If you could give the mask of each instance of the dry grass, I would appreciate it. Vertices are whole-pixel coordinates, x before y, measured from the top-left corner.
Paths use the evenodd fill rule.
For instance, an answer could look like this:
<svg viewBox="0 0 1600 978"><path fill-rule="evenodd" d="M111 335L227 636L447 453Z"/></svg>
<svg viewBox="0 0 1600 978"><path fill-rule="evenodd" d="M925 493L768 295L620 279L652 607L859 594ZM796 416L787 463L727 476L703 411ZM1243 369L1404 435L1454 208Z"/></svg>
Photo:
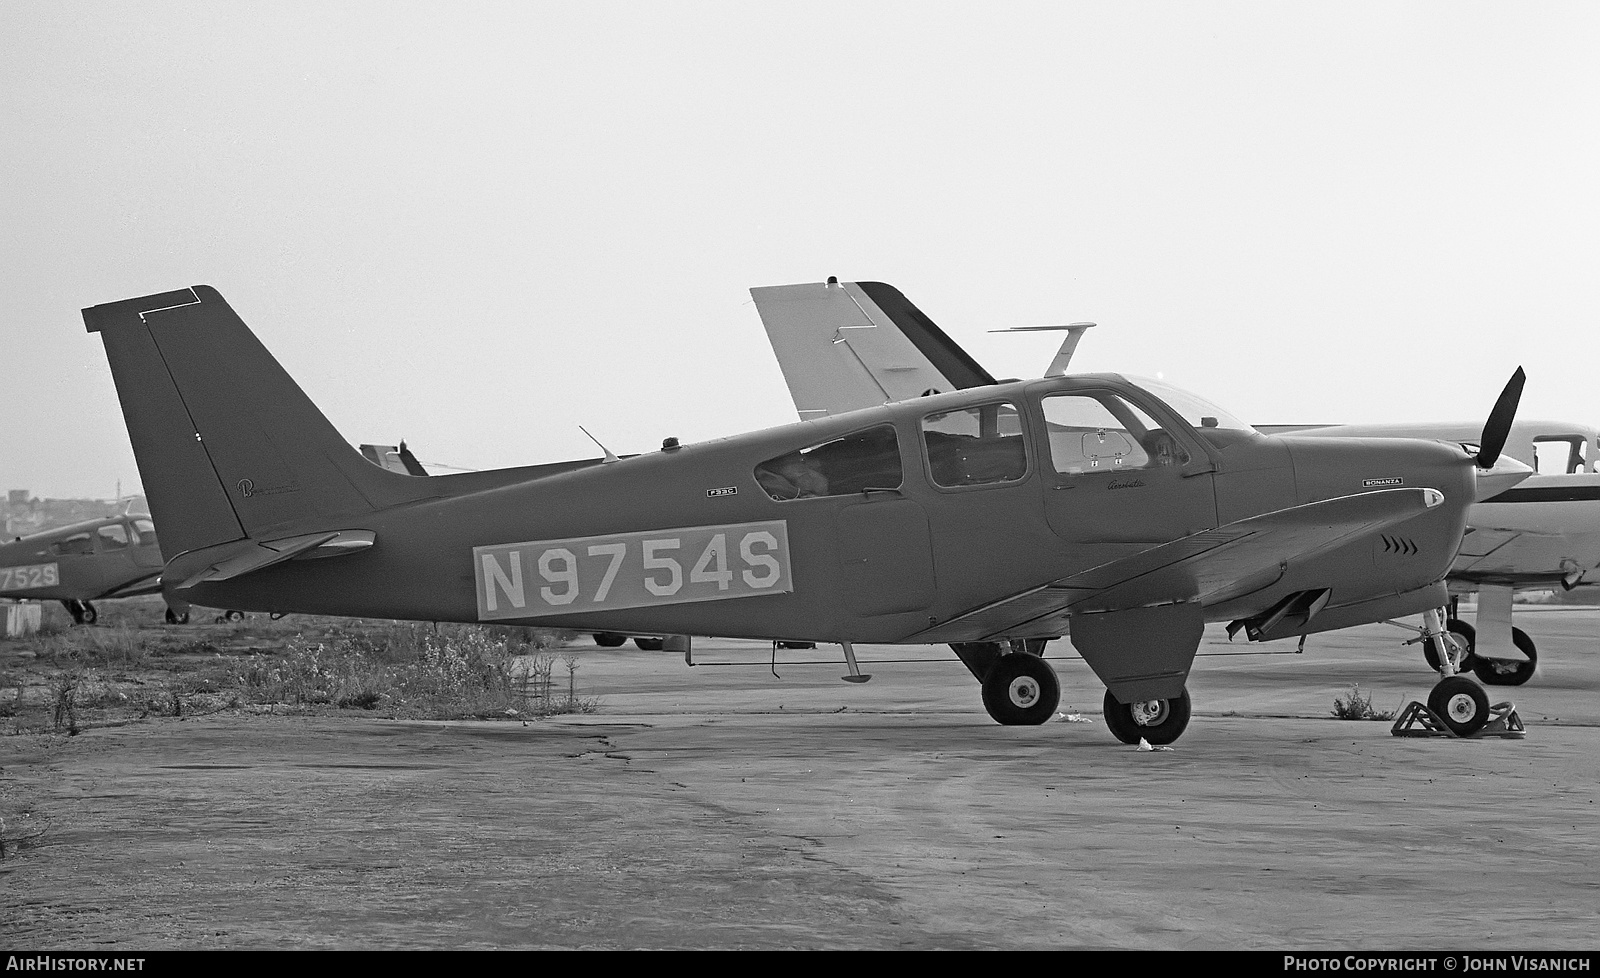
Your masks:
<svg viewBox="0 0 1600 978"><path fill-rule="evenodd" d="M504 717L592 711L597 704L580 698L576 685L577 659L557 652L573 635L549 630L291 616L277 621L256 614L236 622L217 622L212 614L196 608L190 626L166 626L159 597L103 603L97 625L73 627L62 608L46 605L42 633L23 640L0 640L0 734L75 730L94 725L147 717L212 713L232 708L265 708L275 712L359 710L390 717L438 719Z"/></svg>

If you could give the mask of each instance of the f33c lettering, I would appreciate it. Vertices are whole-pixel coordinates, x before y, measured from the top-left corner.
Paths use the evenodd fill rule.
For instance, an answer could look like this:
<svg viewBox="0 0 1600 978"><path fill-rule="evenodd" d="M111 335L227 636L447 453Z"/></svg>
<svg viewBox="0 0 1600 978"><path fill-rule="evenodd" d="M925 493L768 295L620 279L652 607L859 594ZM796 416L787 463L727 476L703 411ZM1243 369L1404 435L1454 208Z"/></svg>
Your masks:
<svg viewBox="0 0 1600 978"><path fill-rule="evenodd" d="M785 521L774 521L731 525L690 527L621 534L481 546L473 550L479 620L487 621L717 600L793 591Z"/></svg>

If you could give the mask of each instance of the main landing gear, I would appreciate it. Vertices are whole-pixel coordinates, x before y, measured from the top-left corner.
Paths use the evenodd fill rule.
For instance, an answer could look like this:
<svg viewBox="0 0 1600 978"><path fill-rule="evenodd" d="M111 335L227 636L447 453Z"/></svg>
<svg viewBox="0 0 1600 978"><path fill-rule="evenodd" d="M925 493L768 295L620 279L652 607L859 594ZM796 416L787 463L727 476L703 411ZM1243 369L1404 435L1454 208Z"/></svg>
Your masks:
<svg viewBox="0 0 1600 978"><path fill-rule="evenodd" d="M1477 644L1478 629L1458 619L1456 614L1459 597L1451 596L1449 617L1445 624L1444 643L1460 651L1454 671L1462 673L1470 671L1484 684L1494 686L1513 686L1525 684L1535 674L1538 658L1535 642L1521 629L1510 625L1512 588L1484 585L1479 588L1478 623L1499 638L1492 640L1502 649L1508 634L1510 643L1523 658L1500 658L1480 651ZM1424 655L1431 670L1442 671L1438 643L1425 633L1422 640Z"/></svg>
<svg viewBox="0 0 1600 978"><path fill-rule="evenodd" d="M950 647L980 682L985 708L996 722L1005 725L1035 725L1044 723L1053 715L1060 699L1060 685L1053 668L1041 657L1049 639L1031 639L1006 642L984 642L952 643Z"/></svg>
<svg viewBox="0 0 1600 978"><path fill-rule="evenodd" d="M1060 683L1053 668L1042 658L1047 639L1006 642L952 643L951 648L981 682L984 707L995 721L1004 725L1039 725L1051 719L1060 703ZM1111 733L1122 743L1133 745L1145 740L1153 746L1173 743L1186 729L1191 713L1189 694L1185 688L1177 697L1122 703L1107 690L1104 700L1104 716Z"/></svg>
<svg viewBox="0 0 1600 978"><path fill-rule="evenodd" d="M1192 714L1189 693L1185 688L1177 698L1155 699L1124 704L1117 700L1108 689L1103 700L1103 714L1108 727L1116 738L1123 743L1133 745L1142 739L1154 746L1170 744L1184 732Z"/></svg>
<svg viewBox="0 0 1600 978"><path fill-rule="evenodd" d="M1039 656L1024 651L999 656L982 682L982 696L984 704L991 717L1003 725L1036 725L1044 723L1053 715L1060 698L1059 681L1052 667Z"/></svg>
<svg viewBox="0 0 1600 978"><path fill-rule="evenodd" d="M97 620L97 612L91 602L74 599L67 599L60 602L72 617L75 624L94 624Z"/></svg>
<svg viewBox="0 0 1600 978"><path fill-rule="evenodd" d="M1479 680L1488 685L1522 685L1532 677L1537 667L1537 656L1535 643L1522 629L1514 627L1510 630L1513 646L1526 657L1526 661L1478 656L1473 659L1472 670Z"/></svg>

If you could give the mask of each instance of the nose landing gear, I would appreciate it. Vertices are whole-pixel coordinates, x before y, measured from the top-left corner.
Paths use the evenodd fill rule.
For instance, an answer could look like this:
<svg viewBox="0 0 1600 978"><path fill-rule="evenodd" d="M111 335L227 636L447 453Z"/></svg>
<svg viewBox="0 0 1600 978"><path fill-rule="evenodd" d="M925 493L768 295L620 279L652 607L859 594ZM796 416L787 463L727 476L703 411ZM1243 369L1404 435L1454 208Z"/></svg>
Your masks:
<svg viewBox="0 0 1600 978"><path fill-rule="evenodd" d="M1442 613L1438 609L1424 612L1425 651L1434 652L1429 658L1443 676L1429 693L1427 706L1413 701L1402 712L1391 731L1396 736L1452 735L1465 738L1490 734L1515 737L1523 737L1523 727L1513 704L1505 703L1491 705L1486 692L1479 684L1456 670L1471 655L1470 646L1456 645L1455 636L1447 637ZM1450 649L1449 654L1437 655L1439 649ZM1451 622L1451 632L1456 631L1457 622Z"/></svg>

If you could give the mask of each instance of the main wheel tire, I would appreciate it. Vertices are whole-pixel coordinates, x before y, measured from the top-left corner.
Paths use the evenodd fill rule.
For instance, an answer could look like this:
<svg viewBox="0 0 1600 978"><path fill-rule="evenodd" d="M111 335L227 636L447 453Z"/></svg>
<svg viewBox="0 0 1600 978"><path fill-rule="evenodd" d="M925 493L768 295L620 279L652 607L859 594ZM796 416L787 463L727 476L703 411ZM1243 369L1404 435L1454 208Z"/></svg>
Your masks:
<svg viewBox="0 0 1600 978"><path fill-rule="evenodd" d="M179 625L188 624L190 615L188 611L179 616L171 607L167 607L164 618L167 625Z"/></svg>
<svg viewBox="0 0 1600 978"><path fill-rule="evenodd" d="M227 622L236 622L244 620L246 616L244 612L237 610L227 610L222 617Z"/></svg>
<svg viewBox="0 0 1600 978"><path fill-rule="evenodd" d="M97 620L97 612L92 603L85 601L82 605L82 616L81 621L85 624L94 624Z"/></svg>
<svg viewBox="0 0 1600 978"><path fill-rule="evenodd" d="M1155 699L1126 704L1119 702L1108 689L1103 700L1103 714L1108 727L1116 738L1125 744L1136 745L1142 738L1152 745L1164 745L1172 743L1184 732L1191 715L1191 703L1186 687L1177 698Z"/></svg>
<svg viewBox="0 0 1600 978"><path fill-rule="evenodd" d="M1446 631L1466 648L1457 671L1462 673L1476 669L1475 646L1475 627L1456 619L1449 619L1446 624ZM1423 643L1423 652L1430 669L1437 673L1440 669L1441 662L1436 644L1433 639L1425 639Z"/></svg>
<svg viewBox="0 0 1600 978"><path fill-rule="evenodd" d="M1517 650L1526 656L1526 661L1478 656L1474 657L1472 669L1477 678L1486 685L1515 686L1524 684L1533 676L1537 666L1537 655L1535 643L1523 630L1513 627L1512 632L1512 641Z"/></svg>
<svg viewBox="0 0 1600 978"><path fill-rule="evenodd" d="M635 637L633 640L638 649L648 651L659 651L663 649L664 645L664 639L659 637L650 638L642 637Z"/></svg>
<svg viewBox="0 0 1600 978"><path fill-rule="evenodd" d="M1054 713L1060 698L1059 681L1053 668L1041 658L1024 653L1015 653L998 658L982 683L982 698L987 711L996 722L1005 725L1037 725L1046 722Z"/></svg>
<svg viewBox="0 0 1600 978"><path fill-rule="evenodd" d="M593 639L598 646L611 648L619 647L627 641L627 636L620 633L602 632L600 633L593 633Z"/></svg>
<svg viewBox="0 0 1600 978"><path fill-rule="evenodd" d="M1481 730L1489 720L1490 712L1488 697L1482 687L1464 676L1457 675L1443 678L1431 691L1428 698L1428 707L1435 714L1458 736L1469 736Z"/></svg>

